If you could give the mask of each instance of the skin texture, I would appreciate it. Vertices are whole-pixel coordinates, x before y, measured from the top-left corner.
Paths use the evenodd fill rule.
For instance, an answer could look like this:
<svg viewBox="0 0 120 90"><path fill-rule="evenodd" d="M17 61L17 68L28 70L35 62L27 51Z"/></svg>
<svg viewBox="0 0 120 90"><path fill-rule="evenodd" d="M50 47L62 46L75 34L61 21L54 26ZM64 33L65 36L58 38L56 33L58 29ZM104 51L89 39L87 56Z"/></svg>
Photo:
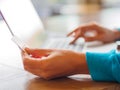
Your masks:
<svg viewBox="0 0 120 90"><path fill-rule="evenodd" d="M41 77L45 79L51 79L60 77L67 76L75 74L87 74L89 73L86 61L85 54L83 53L74 52L69 50L63 50L47 49L33 49L25 48L25 49L27 53L23 52L22 53L22 57L24 65L24 69L31 73Z"/></svg>
<svg viewBox="0 0 120 90"><path fill-rule="evenodd" d="M74 37L73 41L70 42L70 44L74 44L79 37L83 37L84 38L86 42L96 41L100 41L104 43L107 43L112 42L117 39L120 38L120 32L116 30L111 30L103 27L95 23L87 23L89 24L82 25L77 28L71 32L70 33L69 32L67 36L69 37L70 36Z"/></svg>

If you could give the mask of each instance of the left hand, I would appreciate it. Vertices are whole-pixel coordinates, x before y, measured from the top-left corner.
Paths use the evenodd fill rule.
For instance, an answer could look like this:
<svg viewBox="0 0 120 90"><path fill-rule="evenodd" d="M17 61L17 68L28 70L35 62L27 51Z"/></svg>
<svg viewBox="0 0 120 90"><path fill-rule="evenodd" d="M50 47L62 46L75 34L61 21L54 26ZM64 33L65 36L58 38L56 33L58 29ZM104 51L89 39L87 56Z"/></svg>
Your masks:
<svg viewBox="0 0 120 90"><path fill-rule="evenodd" d="M23 52L22 51L22 56L25 70L26 70L32 73L45 79L51 79L59 77L71 75L76 74L82 73L83 74L88 73L88 70L86 62L85 55L84 53L80 53L69 50L63 50L47 49L32 49L26 48L27 53Z"/></svg>
<svg viewBox="0 0 120 90"><path fill-rule="evenodd" d="M68 34L67 36L73 36L74 37L73 41L70 42L70 44L74 44L77 40L79 37L83 37L84 38L86 42L96 41L100 41L104 43L107 43L115 41L115 40L120 38L120 32L117 30L111 30L102 26L98 24L94 23L90 22L92 23L90 23L83 25L80 26L73 31Z"/></svg>

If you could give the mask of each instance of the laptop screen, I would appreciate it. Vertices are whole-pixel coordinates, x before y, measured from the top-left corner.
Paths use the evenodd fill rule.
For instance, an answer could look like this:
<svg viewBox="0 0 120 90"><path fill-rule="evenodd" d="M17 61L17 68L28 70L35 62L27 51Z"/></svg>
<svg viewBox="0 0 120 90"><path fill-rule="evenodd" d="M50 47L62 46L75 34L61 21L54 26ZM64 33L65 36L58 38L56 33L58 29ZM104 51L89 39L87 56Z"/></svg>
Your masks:
<svg viewBox="0 0 120 90"><path fill-rule="evenodd" d="M43 31L43 27L41 19L40 19L35 10L30 0L0 0L0 9L2 12L6 20L14 34L20 38L20 40L24 41L25 42L30 42L28 41L34 33L38 30L40 34L41 31ZM16 45L12 42L11 38L12 38L11 34L8 29L8 28L5 23L5 22L0 20L0 43L1 41L0 48L0 55L1 55L0 59L0 63L3 63L17 67L21 67L22 62L21 59L20 51ZM37 46L32 46L35 47ZM7 50L7 55L6 53ZM33 39L32 41L34 41Z"/></svg>
<svg viewBox="0 0 120 90"><path fill-rule="evenodd" d="M3 0L0 4L0 8L9 25L15 34L16 35L20 38L22 39L25 38L23 39L28 39L31 34L32 34L36 31L34 30L43 30L43 25L41 20L37 14L30 0Z"/></svg>

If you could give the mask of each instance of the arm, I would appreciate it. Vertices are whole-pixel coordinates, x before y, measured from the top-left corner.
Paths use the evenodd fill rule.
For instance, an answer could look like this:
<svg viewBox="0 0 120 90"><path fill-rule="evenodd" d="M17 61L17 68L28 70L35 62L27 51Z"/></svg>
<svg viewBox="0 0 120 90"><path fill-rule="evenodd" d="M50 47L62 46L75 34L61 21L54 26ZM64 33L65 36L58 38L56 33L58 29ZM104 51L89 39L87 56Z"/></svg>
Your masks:
<svg viewBox="0 0 120 90"><path fill-rule="evenodd" d="M115 51L110 51L112 52L104 53L92 53L88 52L86 53L86 57L89 69L91 75L93 80L98 81L116 81L120 83L120 53L116 53Z"/></svg>
<svg viewBox="0 0 120 90"><path fill-rule="evenodd" d="M120 40L120 30L119 29L116 29L112 31L115 33L115 41L118 40Z"/></svg>
<svg viewBox="0 0 120 90"><path fill-rule="evenodd" d="M32 73L45 79L52 79L58 77L67 76L75 74L91 74L93 80L100 81L115 81L120 82L120 53L115 53L117 52L113 51L106 53L97 53L87 52L86 54L84 53L79 53L68 50L57 50L49 49L51 50L45 49L26 49L27 53L28 53L33 56L31 57L23 52L22 55L24 66L25 70L26 70ZM46 56L47 54L47 57L42 58L40 57L42 56ZM38 58L39 56L40 58Z"/></svg>

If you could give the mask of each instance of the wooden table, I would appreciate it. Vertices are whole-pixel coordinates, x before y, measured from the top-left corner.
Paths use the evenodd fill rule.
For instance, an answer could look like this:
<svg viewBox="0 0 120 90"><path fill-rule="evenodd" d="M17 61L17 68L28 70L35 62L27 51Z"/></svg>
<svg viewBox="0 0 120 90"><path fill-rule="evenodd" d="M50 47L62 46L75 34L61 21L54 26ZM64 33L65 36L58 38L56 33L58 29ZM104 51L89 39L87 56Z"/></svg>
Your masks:
<svg viewBox="0 0 120 90"><path fill-rule="evenodd" d="M88 75L80 74L82 75L75 75L67 77L62 77L57 79L49 80L45 80L39 77L33 75L23 70L20 70L20 69L13 67L4 65L3 68L6 66L8 68L12 68L14 69L18 69L19 72L21 72L19 75L15 74L17 75L11 78L10 76L6 81L6 79L4 80L5 79L0 79L0 90L120 90L120 84L119 84L115 82L96 82L90 79L92 78ZM10 72L12 72L12 69L11 70L11 71L9 70L11 69L8 69L8 72ZM1 71L0 71L1 74L3 72Z"/></svg>
<svg viewBox="0 0 120 90"><path fill-rule="evenodd" d="M42 78L37 78L31 79L29 83L28 84L27 90L120 90L120 85L116 83L110 82L112 83L104 82L98 82L92 81L90 77L87 75L75 75L77 76L66 77L53 80L49 80L49 81L41 79Z"/></svg>

